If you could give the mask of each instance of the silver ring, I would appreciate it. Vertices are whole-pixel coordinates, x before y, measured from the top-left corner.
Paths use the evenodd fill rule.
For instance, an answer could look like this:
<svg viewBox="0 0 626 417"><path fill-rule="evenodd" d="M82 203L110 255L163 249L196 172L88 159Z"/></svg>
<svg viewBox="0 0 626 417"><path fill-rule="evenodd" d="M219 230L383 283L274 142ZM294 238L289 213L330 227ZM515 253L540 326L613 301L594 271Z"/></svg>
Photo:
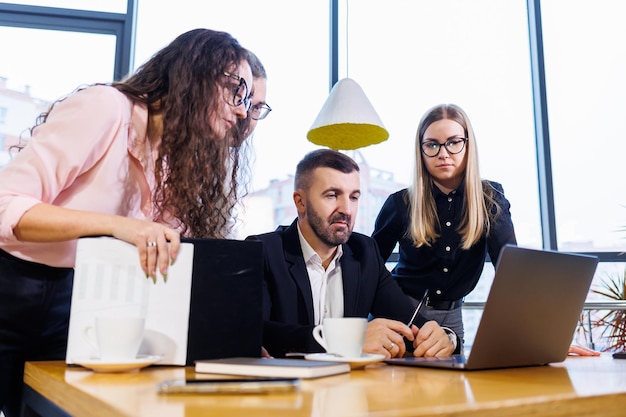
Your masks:
<svg viewBox="0 0 626 417"><path fill-rule="evenodd" d="M157 246L157 242L155 241L150 241L148 242L147 243L147 247L155 247Z"/></svg>

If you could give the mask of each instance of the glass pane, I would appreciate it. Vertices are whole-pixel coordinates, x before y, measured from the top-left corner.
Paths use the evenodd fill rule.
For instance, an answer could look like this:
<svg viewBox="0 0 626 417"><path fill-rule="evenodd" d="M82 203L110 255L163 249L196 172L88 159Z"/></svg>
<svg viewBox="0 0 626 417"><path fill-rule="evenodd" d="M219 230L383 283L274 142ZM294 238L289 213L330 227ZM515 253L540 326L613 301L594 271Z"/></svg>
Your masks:
<svg viewBox="0 0 626 417"><path fill-rule="evenodd" d="M626 177L622 159L626 152L626 136L622 124L626 110L624 98L626 94L626 50L623 46L626 30L622 19L626 12L626 3L620 0L577 1L543 0L542 13L546 62L546 77L555 200L558 245L560 250L573 251L623 251L626 246Z"/></svg>
<svg viewBox="0 0 626 417"><path fill-rule="evenodd" d="M25 5L60 8L85 10L115 13L126 13L127 5L127 0L14 0L7 3Z"/></svg>
<svg viewBox="0 0 626 417"><path fill-rule="evenodd" d="M17 143L20 134L33 125L37 116L48 107L49 103L71 92L82 84L112 81L115 55L115 37L111 35L92 34L7 27L0 27L0 39L19 39L19 42L3 42L3 55L0 61L0 114L4 113L5 117L0 119L0 139L1 143L0 166L6 163L8 156L7 149Z"/></svg>
<svg viewBox="0 0 626 417"><path fill-rule="evenodd" d="M137 28L135 65L139 65L181 33L201 27L229 32L261 59L268 73L267 101L273 110L267 118L259 122L252 142L255 155L253 169L253 193L249 200L245 223L238 232L238 237L245 237L250 234L271 231L279 224L290 224L296 216L292 199L293 185L292 177L297 163L307 151L316 148L305 137L328 94L329 76L329 47L328 2L296 2L288 0L261 2L249 0L211 3L210 13L206 13L206 7L194 0L179 0L175 8L159 6L157 2L139 1Z"/></svg>
<svg viewBox="0 0 626 417"><path fill-rule="evenodd" d="M381 178L394 178L378 184L378 199L373 199L368 209L360 208L363 232L370 233L379 208L388 194L409 184L413 167L415 135L420 118L431 106L448 102L457 104L467 112L476 133L483 177L501 183L510 202L518 243L539 248L541 243L529 55L526 2L521 0L503 2L499 0L472 1L452 0L439 1L391 0L382 3L377 0L346 1L339 11L345 15L338 20L348 28L347 38L340 55L347 55L348 65L343 67L339 76L352 78L359 83L374 106L390 134L388 141L361 149L362 156Z"/></svg>
<svg viewBox="0 0 626 417"><path fill-rule="evenodd" d="M374 0L346 1L340 11L344 15L338 22L346 22L348 33L340 55L347 55L347 63L340 76L354 78L362 87L391 135L387 141L361 150L362 155L369 165L384 173L388 183L376 182L379 187L378 197L366 210L361 206L359 217L369 216L364 227L366 234L370 232L379 209L388 194L406 186L411 178L415 157L413 152L417 126L421 117L430 107L442 103L455 103L464 109L472 122L478 142L482 177L502 183L509 201L519 244L531 247L541 247L541 241L528 37L526 2L522 0L502 2L498 0L472 1L452 0L434 1L389 0L383 4ZM468 301L486 301L493 278L494 270L492 263L486 263L485 269L476 289L467 297ZM465 309L464 316L466 347L471 347L482 310ZM373 31L372 22L377 22Z"/></svg>
<svg viewBox="0 0 626 417"><path fill-rule="evenodd" d="M574 339L576 343L585 346L591 346L597 350L603 351L608 350L615 351L624 349L615 349L611 347L618 341L614 338L609 337L613 330L617 335L621 335L618 340L625 340L626 334L624 324L617 321L611 320L616 317L609 317L604 320L600 320L609 313L609 310L593 310L589 309L584 311L584 315L581 325L577 331ZM619 301L624 301L624 293L623 289L626 276L626 263L612 263L604 262L599 264L588 296L587 301L602 303L609 303ZM607 322L610 323L607 327Z"/></svg>

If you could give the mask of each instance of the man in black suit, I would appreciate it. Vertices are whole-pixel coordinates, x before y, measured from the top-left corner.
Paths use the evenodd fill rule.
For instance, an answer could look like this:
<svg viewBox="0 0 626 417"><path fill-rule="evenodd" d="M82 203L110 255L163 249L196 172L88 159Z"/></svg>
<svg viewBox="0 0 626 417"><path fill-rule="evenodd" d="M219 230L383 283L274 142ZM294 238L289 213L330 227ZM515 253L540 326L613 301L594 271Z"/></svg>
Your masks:
<svg viewBox="0 0 626 417"><path fill-rule="evenodd" d="M382 353L387 357L403 356L409 347L415 356L449 356L459 343L451 330L442 328L434 321L427 322L419 316L415 323L420 327L406 325L413 313L413 306L389 273L372 238L352 231L357 212L360 189L359 167L352 159L342 153L326 149L309 152L297 166L293 198L299 216L289 227L281 226L274 232L248 237L263 242L265 262L263 310L264 317L263 344L271 356L281 357L290 352L320 352L324 349L312 338L312 328L327 317L374 317L369 323L363 353Z"/></svg>

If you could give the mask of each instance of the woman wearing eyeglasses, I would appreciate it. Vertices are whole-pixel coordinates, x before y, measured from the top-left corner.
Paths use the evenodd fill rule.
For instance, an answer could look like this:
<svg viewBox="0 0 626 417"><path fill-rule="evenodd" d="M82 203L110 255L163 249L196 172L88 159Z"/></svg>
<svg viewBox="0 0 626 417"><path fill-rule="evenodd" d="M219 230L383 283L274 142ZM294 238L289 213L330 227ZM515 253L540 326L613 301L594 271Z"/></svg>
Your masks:
<svg viewBox="0 0 626 417"><path fill-rule="evenodd" d="M239 193L239 200L246 195L248 191L247 186L250 180L251 172L251 166L249 163L249 150L251 146L254 131L259 120L265 119L273 109L266 103L267 85L267 74L263 65L257 56L248 50L248 56L247 60L250 65L253 78L253 82L250 94L250 106L246 119L238 119L236 126L230 132L231 155L230 166L233 180L238 180L233 175L239 175L244 184L240 184ZM227 232L235 232L235 215L232 215L232 222L228 224L226 228ZM237 238L233 233L229 238Z"/></svg>
<svg viewBox="0 0 626 417"><path fill-rule="evenodd" d="M76 239L83 236L111 236L135 245L146 277L155 280L157 267L164 276L179 250L180 236L224 238L238 194L238 178L229 166L230 143L227 139L238 120L246 118L251 105L250 90L253 80L247 52L229 33L197 28L181 35L141 66L136 72L120 82L94 85L79 90L55 103L32 130L30 140L0 172L0 408L7 417L18 416L24 361L65 359Z"/></svg>
<svg viewBox="0 0 626 417"><path fill-rule="evenodd" d="M474 289L482 272L487 253L495 265L501 249L505 244L517 244L509 209L510 205L499 183L480 179L476 139L469 119L461 108L452 104L443 104L431 108L421 119L416 136L415 149L416 160L412 183L408 188L390 195L379 212L373 234L383 258L388 259L396 245L399 244L399 258L392 274L407 295L417 304L428 290L426 307L422 309L425 317L453 330L463 340L462 302L464 297Z"/></svg>
<svg viewBox="0 0 626 417"><path fill-rule="evenodd" d="M253 53L249 51L247 60L251 68L253 78L253 82L250 94L250 107L248 111L248 117L244 119L239 119L236 126L232 132L231 147L239 147L249 142L246 139L250 138L254 131L259 120L264 120L273 109L266 103L267 85L267 74L265 68L259 58Z"/></svg>

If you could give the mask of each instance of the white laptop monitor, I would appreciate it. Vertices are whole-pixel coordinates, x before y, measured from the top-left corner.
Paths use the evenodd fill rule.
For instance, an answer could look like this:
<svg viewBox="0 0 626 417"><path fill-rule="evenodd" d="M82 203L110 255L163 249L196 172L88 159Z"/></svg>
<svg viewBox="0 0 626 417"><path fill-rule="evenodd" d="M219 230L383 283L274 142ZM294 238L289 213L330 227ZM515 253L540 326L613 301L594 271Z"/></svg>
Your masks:
<svg viewBox="0 0 626 417"><path fill-rule="evenodd" d="M585 255L525 248L507 245L501 251L494 278L471 350L467 355L454 355L448 358L416 358L412 357L388 359L387 363L397 365L438 367L454 369L474 370L543 365L565 360L598 263L597 257Z"/></svg>

